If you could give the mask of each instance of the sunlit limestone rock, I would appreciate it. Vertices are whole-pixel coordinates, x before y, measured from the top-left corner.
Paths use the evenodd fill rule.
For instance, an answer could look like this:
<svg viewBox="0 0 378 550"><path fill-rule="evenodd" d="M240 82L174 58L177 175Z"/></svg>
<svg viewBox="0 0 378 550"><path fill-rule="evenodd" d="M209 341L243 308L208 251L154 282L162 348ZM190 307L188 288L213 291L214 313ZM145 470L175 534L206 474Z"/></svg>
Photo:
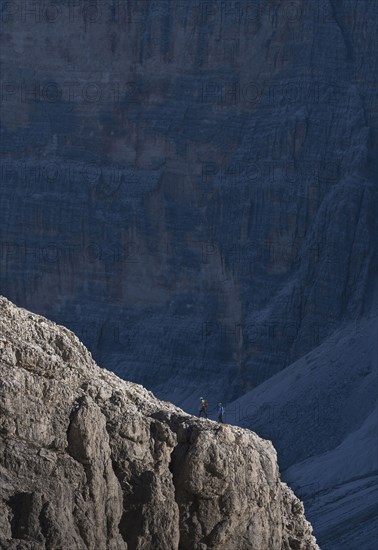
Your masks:
<svg viewBox="0 0 378 550"><path fill-rule="evenodd" d="M263 440L251 431L192 417L170 403L160 401L141 386L118 379L115 375L98 367L87 350L72 332L0 298L0 363L1 375L0 472L1 494L0 546L5 550L127 549L190 550L222 549L233 550L318 550L310 525L305 518L303 505L280 479L275 451L270 441Z"/></svg>

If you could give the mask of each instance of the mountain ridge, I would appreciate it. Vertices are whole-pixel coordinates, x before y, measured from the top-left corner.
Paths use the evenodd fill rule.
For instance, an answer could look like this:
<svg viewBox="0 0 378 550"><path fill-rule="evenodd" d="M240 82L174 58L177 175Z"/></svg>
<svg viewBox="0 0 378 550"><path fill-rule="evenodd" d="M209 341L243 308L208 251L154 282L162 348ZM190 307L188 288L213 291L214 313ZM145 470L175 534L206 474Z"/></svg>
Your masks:
<svg viewBox="0 0 378 550"><path fill-rule="evenodd" d="M0 354L1 386L0 462L1 496L0 547L9 550L34 550L99 549L103 550L174 549L200 550L225 548L229 550L319 550L311 527L305 518L303 505L286 484L280 481L276 453L271 442L263 440L253 432L229 425L222 427L213 421L192 417L170 403L162 402L141 386L121 380L116 375L98 367L87 350L72 332L42 317L19 308L0 296Z"/></svg>

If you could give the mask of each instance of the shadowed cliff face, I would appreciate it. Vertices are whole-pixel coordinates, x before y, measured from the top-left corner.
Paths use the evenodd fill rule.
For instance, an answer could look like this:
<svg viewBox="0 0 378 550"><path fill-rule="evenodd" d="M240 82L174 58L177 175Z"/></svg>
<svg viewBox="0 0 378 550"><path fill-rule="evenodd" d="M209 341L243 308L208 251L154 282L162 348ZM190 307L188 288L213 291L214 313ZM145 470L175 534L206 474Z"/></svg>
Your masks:
<svg viewBox="0 0 378 550"><path fill-rule="evenodd" d="M220 427L213 421L193 418L169 403L160 401L141 386L121 380L111 373L96 366L87 350L69 330L17 307L0 297L0 409L0 479L2 490L0 501L0 548L21 550L66 549L168 549L313 550L318 549L310 524L306 521L302 504L287 486L280 481L275 451L270 441L263 440L251 431L229 426Z"/></svg>
<svg viewBox="0 0 378 550"><path fill-rule="evenodd" d="M377 45L374 31L377 20L375 0L244 2L157 1L121 2L107 0L91 8L83 2L46 8L45 3L9 2L4 5L2 47L2 217L1 282L4 295L75 330L101 363L127 379L138 381L181 404L191 405L199 390L225 400L235 399L321 343L343 321L359 318L372 307L373 290L371 281L374 226L373 155L376 139L377 110L375 88Z"/></svg>
<svg viewBox="0 0 378 550"><path fill-rule="evenodd" d="M317 539L322 550L352 550L361 547L367 550L375 550L378 533L376 506L378 495L378 424L377 405L378 385L377 344L378 322L377 316L372 316L336 332L320 346L256 388L241 397L230 407L235 415L228 415L228 422L236 421L243 427L250 427L264 437L272 441L277 450L283 479L289 481L305 502L306 514L313 526Z"/></svg>

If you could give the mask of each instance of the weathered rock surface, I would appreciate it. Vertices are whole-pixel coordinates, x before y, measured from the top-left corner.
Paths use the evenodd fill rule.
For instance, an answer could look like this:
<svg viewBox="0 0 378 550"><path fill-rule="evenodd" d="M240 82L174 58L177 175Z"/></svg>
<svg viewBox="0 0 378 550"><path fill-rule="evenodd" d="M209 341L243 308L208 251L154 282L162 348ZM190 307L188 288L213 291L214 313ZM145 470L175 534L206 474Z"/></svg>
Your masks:
<svg viewBox="0 0 378 550"><path fill-rule="evenodd" d="M40 316L18 308L4 298L0 298L0 367L1 371L0 402L1 411L0 434L0 547L5 550L80 550L195 549L258 550L293 549L314 550L318 548L304 515L303 505L280 479L275 451L270 441L263 440L251 431L229 426L220 429L215 422L193 418L171 404L159 401L141 386L118 379L114 374L98 367L87 350L72 332Z"/></svg>
<svg viewBox="0 0 378 550"><path fill-rule="evenodd" d="M159 395L193 412L200 392L229 403L248 393L321 345L335 331L366 316L374 307L377 236L376 226L378 13L376 0L130 0L72 1L1 0L1 159L0 274L1 294L72 329L91 350L97 362L128 380L141 383ZM347 395L355 393L353 364L348 373L333 380L336 392L344 398L322 404L328 427L321 443L323 451L332 451L334 440L330 418L343 416ZM347 531L352 523L342 512L343 539L337 547L333 535L329 539L331 550L346 550L345 539L349 540L353 550L361 544ZM348 430L354 426L369 403L366 392L361 392L361 408L350 409ZM286 432L285 415L276 415L274 426L292 451L291 435ZM319 537L330 514L321 504ZM261 413L259 429L271 430L269 418ZM361 539L376 541L361 525ZM310 449L320 453L313 437ZM298 400L292 406L308 411ZM311 411L302 424L311 423ZM309 385L310 404L315 398Z"/></svg>

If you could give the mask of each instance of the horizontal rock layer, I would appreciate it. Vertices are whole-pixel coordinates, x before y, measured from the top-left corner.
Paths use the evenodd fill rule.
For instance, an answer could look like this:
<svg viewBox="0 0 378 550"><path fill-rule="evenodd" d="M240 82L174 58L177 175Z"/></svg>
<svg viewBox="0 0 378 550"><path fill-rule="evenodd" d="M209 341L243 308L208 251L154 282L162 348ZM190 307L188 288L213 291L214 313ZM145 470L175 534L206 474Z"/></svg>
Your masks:
<svg viewBox="0 0 378 550"><path fill-rule="evenodd" d="M0 259L2 294L21 306L43 314L75 331L102 365L125 378L145 385L159 396L189 408L198 397L198 388L226 402L239 397L321 343L344 320L357 319L372 308L375 231L377 117L376 90L378 49L376 0L286 0L234 2L143 0L137 2L105 0L90 9L84 0L55 7L16 0L4 3L2 39L2 202Z"/></svg>

